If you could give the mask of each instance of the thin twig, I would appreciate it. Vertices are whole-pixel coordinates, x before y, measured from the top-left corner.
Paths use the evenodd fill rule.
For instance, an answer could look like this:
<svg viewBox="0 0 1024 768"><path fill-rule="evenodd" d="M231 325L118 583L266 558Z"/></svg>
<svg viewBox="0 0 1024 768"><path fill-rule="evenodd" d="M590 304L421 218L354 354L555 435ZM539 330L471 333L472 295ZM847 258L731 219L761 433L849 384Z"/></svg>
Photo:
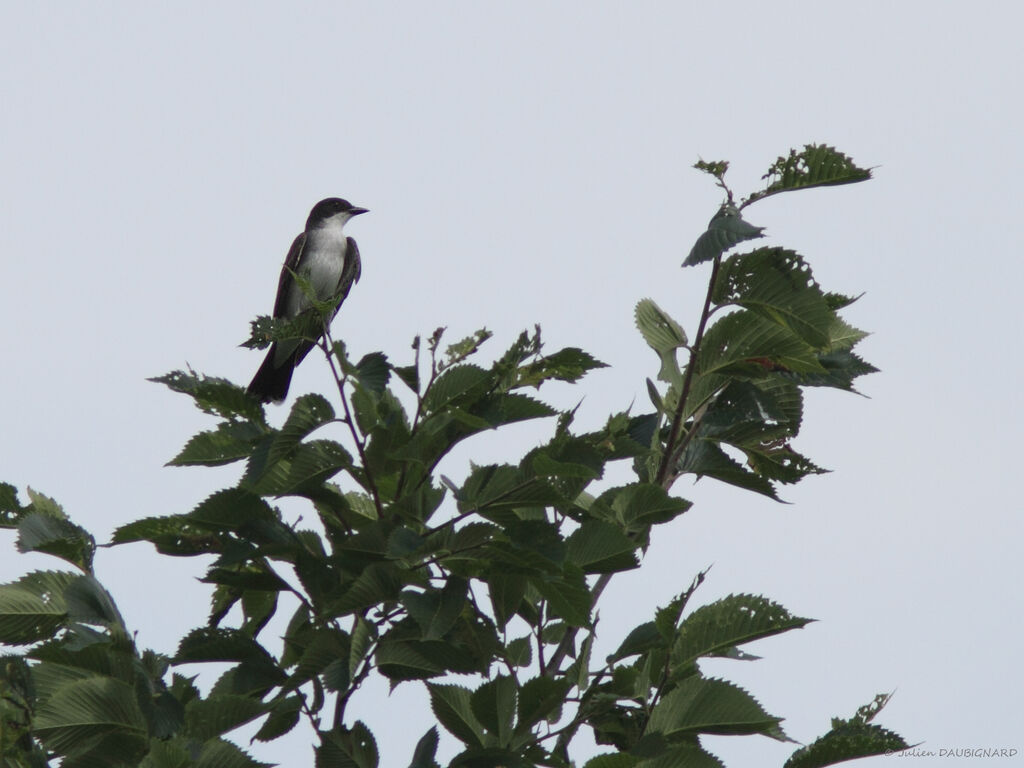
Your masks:
<svg viewBox="0 0 1024 768"><path fill-rule="evenodd" d="M667 490L665 484L669 479L670 470L676 450L676 444L682 424L694 376L694 371L710 312L713 292L721 262L720 257L715 257L704 305L695 339L691 348L691 353L669 435L655 480Z"/></svg>
<svg viewBox="0 0 1024 768"><path fill-rule="evenodd" d="M322 347L337 385L345 416L343 420L348 426L357 450L371 495L374 501L378 516L383 517L384 512L381 498L366 458L365 449L365 440L360 433L352 416L351 410L344 389L348 377L347 373L340 372L336 366L333 351L335 344L325 322Z"/></svg>

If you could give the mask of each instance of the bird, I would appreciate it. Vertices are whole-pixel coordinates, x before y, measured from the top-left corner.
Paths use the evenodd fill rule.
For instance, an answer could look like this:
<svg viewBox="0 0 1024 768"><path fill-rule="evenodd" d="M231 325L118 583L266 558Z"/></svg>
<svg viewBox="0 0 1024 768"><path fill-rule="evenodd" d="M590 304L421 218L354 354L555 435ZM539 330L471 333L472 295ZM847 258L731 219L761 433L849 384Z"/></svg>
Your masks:
<svg viewBox="0 0 1024 768"><path fill-rule="evenodd" d="M334 197L323 199L314 205L308 217L304 231L294 239L281 270L273 313L274 318L293 319L313 309L312 302L292 275L297 274L306 280L317 300L324 301L336 296L337 302L330 319L337 313L354 283L358 281L361 273L360 255L355 239L344 236L343 227L351 218L366 213L368 209L356 206L344 199ZM264 360L246 391L265 403L281 403L286 398L294 370L317 342L309 339L289 339L272 343Z"/></svg>

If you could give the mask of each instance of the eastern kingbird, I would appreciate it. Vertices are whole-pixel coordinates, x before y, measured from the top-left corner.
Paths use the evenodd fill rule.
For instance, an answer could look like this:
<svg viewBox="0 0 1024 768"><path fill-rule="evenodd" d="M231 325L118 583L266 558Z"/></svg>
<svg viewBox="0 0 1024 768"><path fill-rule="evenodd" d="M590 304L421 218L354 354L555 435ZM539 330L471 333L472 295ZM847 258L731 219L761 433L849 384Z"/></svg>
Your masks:
<svg viewBox="0 0 1024 768"><path fill-rule="evenodd" d="M317 299L323 302L337 296L338 302L333 314L337 312L353 284L359 279L361 268L359 252L355 241L343 233L344 224L351 218L368 211L339 198L327 198L317 203L312 209L306 223L305 231L296 237L288 253L280 275L273 317L291 319L312 308L310 300L293 278L293 272L308 281ZM247 391L264 402L282 402L286 397L294 369L315 344L311 340L295 339L273 343Z"/></svg>

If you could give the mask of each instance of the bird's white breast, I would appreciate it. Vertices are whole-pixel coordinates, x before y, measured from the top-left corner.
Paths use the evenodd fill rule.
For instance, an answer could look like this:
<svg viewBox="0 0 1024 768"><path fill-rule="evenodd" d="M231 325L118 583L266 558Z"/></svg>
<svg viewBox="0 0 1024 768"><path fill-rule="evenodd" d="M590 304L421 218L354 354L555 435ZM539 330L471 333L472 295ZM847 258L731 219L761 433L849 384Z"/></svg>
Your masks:
<svg viewBox="0 0 1024 768"><path fill-rule="evenodd" d="M309 281L318 299L323 300L331 298L337 291L343 270L347 248L347 241L340 223L330 222L325 226L308 231L304 245L299 273ZM302 290L293 290L289 299L288 316L294 316L310 307L309 302Z"/></svg>

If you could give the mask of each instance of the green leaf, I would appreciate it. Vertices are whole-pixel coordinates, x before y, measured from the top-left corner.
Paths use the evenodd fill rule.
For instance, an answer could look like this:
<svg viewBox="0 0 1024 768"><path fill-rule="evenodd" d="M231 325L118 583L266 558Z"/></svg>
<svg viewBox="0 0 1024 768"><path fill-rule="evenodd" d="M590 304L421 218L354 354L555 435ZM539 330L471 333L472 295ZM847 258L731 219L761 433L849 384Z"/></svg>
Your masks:
<svg viewBox="0 0 1024 768"><path fill-rule="evenodd" d="M653 620L636 626L624 639L617 650L607 658L609 662L617 661L630 656L644 653L649 650L666 646L666 641Z"/></svg>
<svg viewBox="0 0 1024 768"><path fill-rule="evenodd" d="M763 597L746 594L732 595L699 608L684 620L680 626L672 649L671 660L673 667L684 667L701 657L718 654L733 647L794 629L802 628L813 620L792 615L782 606Z"/></svg>
<svg viewBox="0 0 1024 768"><path fill-rule="evenodd" d="M354 679L360 664L366 657L372 644L377 638L377 630L375 625L368 622L361 616L357 616L351 636L351 648L349 658L349 677Z"/></svg>
<svg viewBox="0 0 1024 768"><path fill-rule="evenodd" d="M721 760L694 744L681 743L669 745L655 757L648 758L636 764L636 768L725 768Z"/></svg>
<svg viewBox="0 0 1024 768"><path fill-rule="evenodd" d="M101 748L117 749L123 760L141 759L148 745L147 726L131 686L113 678L93 677L72 682L60 688L41 704L33 720L33 730L47 748L59 754L72 754L95 750L102 754Z"/></svg>
<svg viewBox="0 0 1024 768"><path fill-rule="evenodd" d="M394 563L388 562L373 563L366 567L342 595L331 602L328 611L332 616L342 616L363 608L367 608L382 602L397 599L402 585L399 569Z"/></svg>
<svg viewBox="0 0 1024 768"><path fill-rule="evenodd" d="M591 370L609 367L579 348L572 347L563 349L550 355L543 356L519 370L515 387L528 386L538 387L546 380L558 380L568 382L576 382Z"/></svg>
<svg viewBox="0 0 1024 768"><path fill-rule="evenodd" d="M507 465L487 465L474 468L457 495L460 511L475 509L480 512L525 507L545 506L560 501L561 497L550 485L541 479L527 475L521 469Z"/></svg>
<svg viewBox="0 0 1024 768"><path fill-rule="evenodd" d="M272 461L258 452L251 457L245 475L240 482L240 487L262 496L280 496L315 491L322 483L342 470L352 466L352 457L339 443L328 440L313 440L298 444L289 458Z"/></svg>
<svg viewBox="0 0 1024 768"><path fill-rule="evenodd" d="M414 365L408 366L396 366L392 368L401 381L407 385L415 394L419 394L420 380L418 366Z"/></svg>
<svg viewBox="0 0 1024 768"><path fill-rule="evenodd" d="M528 636L512 639L507 643L506 647L505 656L511 665L518 667L525 667L529 666L532 660L532 655L531 638Z"/></svg>
<svg viewBox="0 0 1024 768"><path fill-rule="evenodd" d="M491 376L489 372L478 366L470 364L464 364L449 368L436 379L423 398L423 407L425 412L435 412L457 401L475 399L486 393Z"/></svg>
<svg viewBox="0 0 1024 768"><path fill-rule="evenodd" d="M696 169L712 175L720 181L724 181L724 176L730 165L728 161L708 161L700 160L692 167Z"/></svg>
<svg viewBox="0 0 1024 768"><path fill-rule="evenodd" d="M624 752L617 753L609 753L596 756L587 761L584 765L584 768L634 768L640 764L641 758Z"/></svg>
<svg viewBox="0 0 1024 768"><path fill-rule="evenodd" d="M56 556L78 567L87 572L91 571L94 552L96 547L94 538L83 528L62 517L56 517L46 513L35 512L22 517L18 525L18 534L17 547L19 552L39 551Z"/></svg>
<svg viewBox="0 0 1024 768"><path fill-rule="evenodd" d="M171 466L219 466L228 464L248 457L265 434L265 429L250 421L238 422L229 421L220 423L215 430L201 432L192 437L178 455L167 463Z"/></svg>
<svg viewBox="0 0 1024 768"><path fill-rule="evenodd" d="M472 692L467 688L456 685L445 685L426 683L431 701L431 708L440 723L454 736L467 745L479 747L483 746L483 728L473 713L471 702Z"/></svg>
<svg viewBox="0 0 1024 768"><path fill-rule="evenodd" d="M435 758L439 740L437 728L432 726L417 743L412 760L408 768L439 768Z"/></svg>
<svg viewBox="0 0 1024 768"><path fill-rule="evenodd" d="M589 624L592 595L586 584L582 569L570 563L566 563L563 568L563 575L559 578L535 578L530 580L532 584L548 602L549 611L555 616L563 619L570 625L580 627Z"/></svg>
<svg viewBox="0 0 1024 768"><path fill-rule="evenodd" d="M748 310L741 310L720 319L710 327L705 335L696 359L697 372L703 375L718 374L759 378L772 371L785 371L799 373L820 373L824 370L814 349L791 331Z"/></svg>
<svg viewBox="0 0 1024 768"><path fill-rule="evenodd" d="M759 733L781 740L787 740L778 725L782 719L768 715L746 691L726 681L691 676L684 679L660 700L652 712L648 725L648 732L660 732L669 738L685 735L707 734L734 735Z"/></svg>
<svg viewBox="0 0 1024 768"><path fill-rule="evenodd" d="M290 455L306 436L322 426L331 422L335 417L334 409L324 397L318 394L307 394L299 397L292 406L286 421L274 438L270 448L268 462L275 462Z"/></svg>
<svg viewBox="0 0 1024 768"><path fill-rule="evenodd" d="M371 731L360 721L356 721L351 729L338 725L330 731L319 731L321 743L316 749L315 768L377 768L379 761L379 754L375 739Z"/></svg>
<svg viewBox="0 0 1024 768"><path fill-rule="evenodd" d="M635 551L639 544L624 534L620 528L610 523L594 519L586 521L567 538L567 556L569 560L582 568L585 573L614 573L637 567L639 563Z"/></svg>
<svg viewBox="0 0 1024 768"><path fill-rule="evenodd" d="M779 157L762 178L767 179L768 183L764 189L753 194L742 203L741 208L766 197L782 192L823 186L849 184L866 180L871 178L871 170L857 167L850 158L830 146L809 144L800 153L792 149L787 157Z"/></svg>
<svg viewBox="0 0 1024 768"><path fill-rule="evenodd" d="M190 768L273 768L272 764L258 762L234 744L220 739L206 741L202 746L198 758L193 763L189 763Z"/></svg>
<svg viewBox="0 0 1024 768"><path fill-rule="evenodd" d="M374 656L376 666L381 674L393 681L417 680L435 677L445 672L444 664L433 658L428 658L424 651L423 644L405 641L382 640Z"/></svg>
<svg viewBox="0 0 1024 768"><path fill-rule="evenodd" d="M51 638L66 621L67 606L63 596L67 586L80 578L79 574L55 571L34 571L12 583L0 585L0 642L10 645L24 645Z"/></svg>
<svg viewBox="0 0 1024 768"><path fill-rule="evenodd" d="M589 512L592 516L614 524L629 533L641 532L651 525L667 522L688 510L692 505L690 501L671 496L661 487L652 483L635 483L630 485L608 489L595 500Z"/></svg>
<svg viewBox="0 0 1024 768"><path fill-rule="evenodd" d="M499 675L476 690L470 697L471 710L480 724L497 739L498 746L507 747L511 740L516 711L517 691L515 681L511 677Z"/></svg>
<svg viewBox="0 0 1024 768"><path fill-rule="evenodd" d="M26 512L30 510L31 505L22 505L18 502L17 491L16 487L8 483L0 483L0 528L11 528L16 527L17 523Z"/></svg>
<svg viewBox="0 0 1024 768"><path fill-rule="evenodd" d="M247 696L233 695L211 695L208 699L191 701L185 708L185 733L199 741L205 741L222 735L265 714L268 710L268 705Z"/></svg>
<svg viewBox="0 0 1024 768"><path fill-rule="evenodd" d="M795 751L785 763L783 768L819 768L859 758L880 755L891 755L910 748L904 739L895 733L873 724L844 722L810 744Z"/></svg>
<svg viewBox="0 0 1024 768"><path fill-rule="evenodd" d="M786 249L774 247L757 249L749 253L732 255L723 263L714 287L713 300L717 305L733 304L747 308L769 321L783 326L815 348L823 348L829 344L829 329L835 318L822 291L814 280L808 265L797 253Z"/></svg>
<svg viewBox="0 0 1024 768"><path fill-rule="evenodd" d="M448 368L474 354L479 350L480 346L490 338L493 334L485 328L476 330L473 335L464 338L448 346L446 350L446 359L441 367ZM440 334L445 329L439 328L432 339L434 349L440 340Z"/></svg>
<svg viewBox="0 0 1024 768"><path fill-rule="evenodd" d="M356 378L361 386L375 393L380 394L385 390L390 377L391 367L387 360L387 356L381 352L372 352L362 357L356 365Z"/></svg>
<svg viewBox="0 0 1024 768"><path fill-rule="evenodd" d="M746 469L728 455L714 442L698 438L689 444L683 454L678 465L678 472L695 474L699 477L707 476L747 490L751 490L773 499L779 500L774 487L769 480Z"/></svg>
<svg viewBox="0 0 1024 768"><path fill-rule="evenodd" d="M864 375L878 372L877 368L866 362L857 355L848 351L840 351L817 356L818 362L823 372L799 373L785 373L786 376L803 386L831 387L846 391L855 391L852 385L854 379Z"/></svg>
<svg viewBox="0 0 1024 768"><path fill-rule="evenodd" d="M401 600L408 612L421 628L423 639L432 640L441 638L451 629L466 603L467 581L455 576L450 576L443 589L420 592L406 591L402 593Z"/></svg>
<svg viewBox="0 0 1024 768"><path fill-rule="evenodd" d="M521 734L529 732L534 725L544 720L549 720L559 712L572 683L563 677L539 676L526 681L519 692L517 733Z"/></svg>
<svg viewBox="0 0 1024 768"><path fill-rule="evenodd" d="M84 575L69 584L65 590L64 595L70 620L88 624L93 624L106 627L119 626L123 627L123 621L112 598L105 588L92 575Z"/></svg>
<svg viewBox="0 0 1024 768"><path fill-rule="evenodd" d="M661 364L657 379L674 384L682 379L675 350L685 347L688 341L683 328L651 299L642 299L635 307L635 322L646 342L659 356Z"/></svg>
<svg viewBox="0 0 1024 768"><path fill-rule="evenodd" d="M269 715L252 739L258 741L267 742L275 740L289 732L298 724L302 714L303 697L299 695L292 695L274 703Z"/></svg>
<svg viewBox="0 0 1024 768"><path fill-rule="evenodd" d="M196 629L189 633L180 641L175 657L175 663L222 661L245 662L251 664L277 667L274 659L260 644L247 634L238 630L222 628L204 628Z"/></svg>
<svg viewBox="0 0 1024 768"><path fill-rule="evenodd" d="M736 207L728 204L722 206L709 223L708 228L697 240L682 266L691 266L718 258L726 251L743 241L762 237L763 228L752 225L745 221Z"/></svg>
<svg viewBox="0 0 1024 768"><path fill-rule="evenodd" d="M192 396L197 407L204 412L231 420L241 417L261 425L266 426L265 416L262 406L241 387L225 379L198 375L193 371L185 372L178 370L159 377L150 378L149 381L163 384L173 391Z"/></svg>

